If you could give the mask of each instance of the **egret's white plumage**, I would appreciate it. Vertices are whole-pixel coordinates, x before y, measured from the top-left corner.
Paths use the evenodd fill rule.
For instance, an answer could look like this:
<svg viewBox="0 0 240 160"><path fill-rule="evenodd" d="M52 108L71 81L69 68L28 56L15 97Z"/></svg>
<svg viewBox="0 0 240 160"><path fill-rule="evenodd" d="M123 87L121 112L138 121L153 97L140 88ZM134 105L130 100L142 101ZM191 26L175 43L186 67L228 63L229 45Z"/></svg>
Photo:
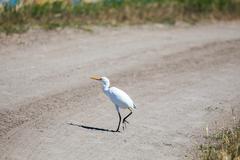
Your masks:
<svg viewBox="0 0 240 160"><path fill-rule="evenodd" d="M123 122L126 126L125 122L129 123L125 120L132 114L132 109L136 108L136 106L131 98L123 91L122 90L115 87L110 87L110 82L108 78L107 77L103 77L93 76L95 77L91 77L91 79L98 80L102 82L102 88L105 95L109 97L112 102L114 103L119 116L119 123L118 127L116 131L119 131L119 127L121 122L120 108L125 109L129 109L130 111L130 112L123 120Z"/></svg>
<svg viewBox="0 0 240 160"><path fill-rule="evenodd" d="M109 96L112 102L114 103L121 108L127 109L128 108L136 108L134 104L132 99L123 91L115 87L111 87L110 89L109 87Z"/></svg>

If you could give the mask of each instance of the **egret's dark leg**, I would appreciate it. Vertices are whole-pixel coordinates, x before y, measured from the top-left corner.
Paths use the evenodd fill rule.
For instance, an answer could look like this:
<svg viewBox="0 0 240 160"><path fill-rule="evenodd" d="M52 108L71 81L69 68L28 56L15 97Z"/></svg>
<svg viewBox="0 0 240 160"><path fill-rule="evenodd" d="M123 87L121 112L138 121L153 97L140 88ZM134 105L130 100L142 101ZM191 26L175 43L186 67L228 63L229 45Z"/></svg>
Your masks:
<svg viewBox="0 0 240 160"><path fill-rule="evenodd" d="M127 122L128 124L129 122L125 120L132 114L132 110L130 109L129 108L130 112L123 120L123 123Z"/></svg>
<svg viewBox="0 0 240 160"><path fill-rule="evenodd" d="M119 128L121 123L121 115L119 111L118 112L119 118L119 122L118 127L116 131L117 132L119 132Z"/></svg>

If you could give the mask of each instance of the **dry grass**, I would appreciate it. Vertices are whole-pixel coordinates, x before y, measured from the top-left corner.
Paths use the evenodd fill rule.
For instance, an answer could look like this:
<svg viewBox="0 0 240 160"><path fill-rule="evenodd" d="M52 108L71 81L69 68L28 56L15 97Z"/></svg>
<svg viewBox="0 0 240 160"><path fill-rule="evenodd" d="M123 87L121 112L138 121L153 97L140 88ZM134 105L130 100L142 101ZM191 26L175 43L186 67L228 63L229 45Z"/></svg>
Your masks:
<svg viewBox="0 0 240 160"><path fill-rule="evenodd" d="M200 146L201 156L200 156L202 160L240 160L240 123L233 128L231 129L224 129L213 135L207 136L207 140L206 144Z"/></svg>
<svg viewBox="0 0 240 160"><path fill-rule="evenodd" d="M0 32L10 33L23 32L34 26L39 26L46 29L51 29L68 26L78 27L85 25L107 25L130 24L139 24L152 22L157 23L163 23L174 24L177 20L186 21L190 23L194 23L202 19L231 19L240 17L240 0L104 0L97 3L82 3L72 6L71 4L60 1L55 1L51 3L29 4L13 7L7 6L3 7L0 13Z"/></svg>

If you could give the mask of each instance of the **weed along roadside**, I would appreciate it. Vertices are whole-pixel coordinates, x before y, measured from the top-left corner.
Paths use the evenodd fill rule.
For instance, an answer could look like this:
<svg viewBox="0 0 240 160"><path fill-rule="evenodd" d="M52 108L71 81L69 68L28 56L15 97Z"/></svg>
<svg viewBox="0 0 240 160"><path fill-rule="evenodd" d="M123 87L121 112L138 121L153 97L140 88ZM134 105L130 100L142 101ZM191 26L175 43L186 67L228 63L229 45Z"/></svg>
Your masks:
<svg viewBox="0 0 240 160"><path fill-rule="evenodd" d="M202 145L199 146L200 154L200 158L203 160L229 160L227 159L235 160L239 160L240 158L240 123L237 124L237 125L232 128L228 129L225 128L216 132L215 134L212 134L206 137L206 143Z"/></svg>
<svg viewBox="0 0 240 160"><path fill-rule="evenodd" d="M10 5L7 3L2 3L0 11L0 31L8 34L13 33L22 33L33 27L40 27L46 29L62 28L67 26L70 27L80 28L85 25L107 25L130 24L157 23L175 24L176 21L183 21L193 23L204 19L227 20L236 19L240 17L240 1L236 0L213 0L209 1L195 0L194 1L188 0L142 0L112 0L76 1L50 1L45 0L43 1L39 0L34 3L18 0L20 1L11 1Z"/></svg>

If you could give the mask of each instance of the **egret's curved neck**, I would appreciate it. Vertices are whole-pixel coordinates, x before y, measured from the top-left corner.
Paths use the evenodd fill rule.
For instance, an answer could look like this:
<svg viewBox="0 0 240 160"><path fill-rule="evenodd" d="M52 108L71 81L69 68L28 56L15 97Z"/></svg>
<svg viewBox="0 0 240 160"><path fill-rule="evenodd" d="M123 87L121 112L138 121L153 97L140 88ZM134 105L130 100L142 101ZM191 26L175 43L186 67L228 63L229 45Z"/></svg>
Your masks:
<svg viewBox="0 0 240 160"><path fill-rule="evenodd" d="M102 84L104 85L102 87L105 94L107 94L108 90L109 92L110 82L108 81Z"/></svg>

